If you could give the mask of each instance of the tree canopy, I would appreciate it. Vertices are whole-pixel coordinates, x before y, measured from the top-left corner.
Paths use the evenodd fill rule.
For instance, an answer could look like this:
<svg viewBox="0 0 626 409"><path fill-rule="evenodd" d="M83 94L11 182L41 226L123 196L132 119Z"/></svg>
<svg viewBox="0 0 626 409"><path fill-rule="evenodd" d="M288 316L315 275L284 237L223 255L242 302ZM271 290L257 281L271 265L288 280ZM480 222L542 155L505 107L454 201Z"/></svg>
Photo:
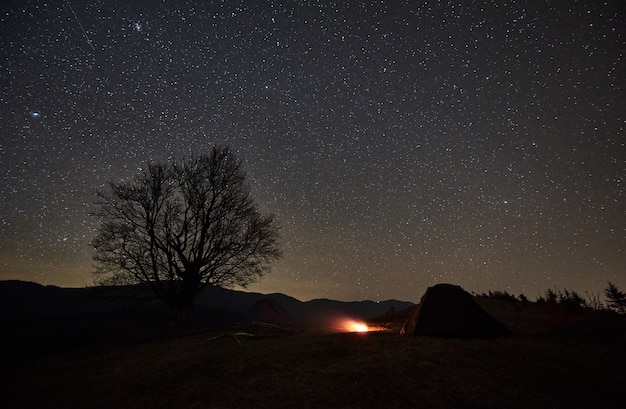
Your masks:
<svg viewBox="0 0 626 409"><path fill-rule="evenodd" d="M101 283L113 285L146 284L156 296L171 306L179 319L188 314L198 293L207 285L226 287L246 286L267 272L273 261L280 258L278 223L272 214L263 215L249 193L241 163L227 147L213 147L210 153L178 162L151 164L132 179L127 181L110 183L107 190L98 193L95 213L100 223L92 243L97 267L95 273Z"/></svg>

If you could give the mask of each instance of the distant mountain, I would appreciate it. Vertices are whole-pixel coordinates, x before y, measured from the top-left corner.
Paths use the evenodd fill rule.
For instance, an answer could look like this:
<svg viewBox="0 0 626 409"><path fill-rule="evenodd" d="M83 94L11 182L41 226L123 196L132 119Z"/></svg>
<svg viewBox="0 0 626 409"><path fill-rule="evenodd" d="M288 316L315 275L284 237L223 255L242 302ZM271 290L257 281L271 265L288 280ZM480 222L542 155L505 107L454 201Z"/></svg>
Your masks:
<svg viewBox="0 0 626 409"><path fill-rule="evenodd" d="M0 337L0 363L3 359L3 354L12 359L16 349L28 350L29 355L43 355L83 346L136 341L162 336L169 330L170 312L165 304L157 300L149 300L144 290L138 287L108 287L64 288L14 280L0 282L0 331L8 336ZM260 299L269 298L277 302L288 312L295 323L325 323L337 318L369 319L381 316L391 311L404 309L414 304L407 302L392 300L380 302L367 301L347 302L320 299L304 302L280 293L268 294L230 290L217 287L208 287L197 297L193 320L196 329L227 329L242 321L250 308Z"/></svg>
<svg viewBox="0 0 626 409"><path fill-rule="evenodd" d="M304 302L281 293L267 294L254 293L230 290L217 287L208 287L197 297L197 304L212 308L219 308L245 314L253 304L264 298L269 298L277 302L284 307L296 323L319 323L326 322L330 318L341 316L358 319L370 319L378 317L391 311L400 310L414 305L413 303L395 300L388 300L379 302L369 301L356 301L348 302L325 299L316 299Z"/></svg>

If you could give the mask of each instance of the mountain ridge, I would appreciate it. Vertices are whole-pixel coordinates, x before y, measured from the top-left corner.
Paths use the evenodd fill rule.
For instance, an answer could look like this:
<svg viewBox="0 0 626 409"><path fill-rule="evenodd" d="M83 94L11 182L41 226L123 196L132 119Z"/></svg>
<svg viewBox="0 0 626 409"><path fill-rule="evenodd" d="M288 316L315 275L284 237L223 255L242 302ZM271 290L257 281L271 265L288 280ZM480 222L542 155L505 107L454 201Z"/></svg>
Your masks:
<svg viewBox="0 0 626 409"><path fill-rule="evenodd" d="M0 340L0 346L6 351L28 348L38 350L44 355L51 351L61 351L77 347L140 341L164 336L171 331L171 317L169 307L161 301L148 298L145 290L138 287L109 287L99 286L79 288L68 288L16 280L0 281L0 330L9 335ZM213 287L207 287L197 296L190 327L193 330L227 330L245 321L246 314L255 303L265 298L275 300L288 312L295 324L313 324L330 327L331 323L340 317L365 320L377 318L393 311L404 309L415 304L406 301L390 300L376 302L368 300L356 301L340 301L325 299L302 301L282 293L265 294Z"/></svg>

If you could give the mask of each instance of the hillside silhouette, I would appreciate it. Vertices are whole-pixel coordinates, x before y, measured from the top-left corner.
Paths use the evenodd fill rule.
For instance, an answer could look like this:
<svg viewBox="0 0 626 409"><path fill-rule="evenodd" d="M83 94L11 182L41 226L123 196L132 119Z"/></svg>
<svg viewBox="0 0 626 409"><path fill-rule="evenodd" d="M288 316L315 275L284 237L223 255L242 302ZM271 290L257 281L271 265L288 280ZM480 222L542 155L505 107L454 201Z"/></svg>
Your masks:
<svg viewBox="0 0 626 409"><path fill-rule="evenodd" d="M64 288L20 281L0 281L0 328L6 335L2 340L2 360L12 360L23 355L42 356L88 346L135 342L158 338L168 334L171 324L171 314L166 304L160 301L147 298L147 293L138 287L112 287ZM321 324L340 316L362 319L370 319L383 315L389 311L404 309L413 305L409 302L390 300L380 302L366 301L345 302L326 299L316 299L304 302L281 293L267 294L230 290L217 287L207 287L197 298L189 330L217 330L230 328L242 321L251 307L261 299L268 298L277 302L286 309L296 324Z"/></svg>

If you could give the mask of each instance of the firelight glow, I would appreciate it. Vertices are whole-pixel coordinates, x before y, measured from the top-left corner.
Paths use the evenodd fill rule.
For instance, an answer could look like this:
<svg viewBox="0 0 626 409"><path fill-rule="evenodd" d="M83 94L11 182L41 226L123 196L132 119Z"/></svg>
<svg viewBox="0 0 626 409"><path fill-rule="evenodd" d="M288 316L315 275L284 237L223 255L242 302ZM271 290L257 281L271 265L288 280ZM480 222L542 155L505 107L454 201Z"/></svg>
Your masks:
<svg viewBox="0 0 626 409"><path fill-rule="evenodd" d="M350 320L344 323L344 326L347 331L352 332L368 332L369 330L368 326L364 323Z"/></svg>

